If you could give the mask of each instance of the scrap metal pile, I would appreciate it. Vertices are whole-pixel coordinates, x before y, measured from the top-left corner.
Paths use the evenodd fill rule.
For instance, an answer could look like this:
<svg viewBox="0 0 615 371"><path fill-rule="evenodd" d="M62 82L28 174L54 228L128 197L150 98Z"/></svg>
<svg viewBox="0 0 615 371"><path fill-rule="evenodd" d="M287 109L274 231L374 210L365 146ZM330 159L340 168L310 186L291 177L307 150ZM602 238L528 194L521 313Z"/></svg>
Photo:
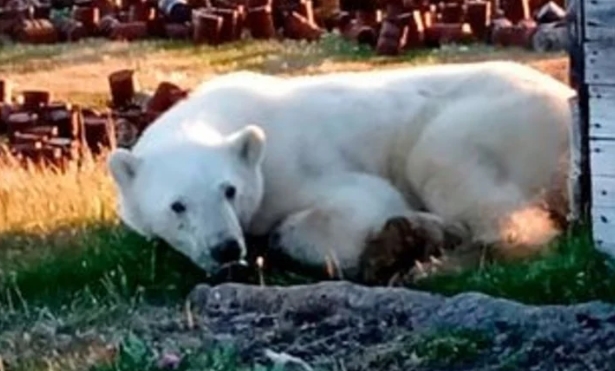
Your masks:
<svg viewBox="0 0 615 371"><path fill-rule="evenodd" d="M377 3L360 1L354 2L348 1L349 5L354 4L350 11L343 11L337 26L346 37L371 46L381 55L395 55L410 48L435 47L450 43L462 44L468 42L481 42L501 46L511 46L524 47L544 51L565 48L566 38L564 0L391 0L387 1L383 0L380 8Z"/></svg>
<svg viewBox="0 0 615 371"><path fill-rule="evenodd" d="M65 102L53 100L51 92L40 90L28 90L13 95L10 81L0 79L0 137L5 136L8 141L5 152L25 164L53 166L60 170L66 169L69 162L83 159L84 154L96 156L106 150L117 146L130 147L145 128L159 115L186 96L188 92L168 82L161 82L152 96L137 92L133 70L119 70L108 76L111 92L111 99L106 110L102 111Z"/></svg>
<svg viewBox="0 0 615 371"><path fill-rule="evenodd" d="M317 40L326 32L337 32L359 43L370 45L383 55L396 54L407 48L436 46L451 42L479 41L501 45L530 46L541 24L560 25L565 16L563 0L294 0L0 0L0 33L23 43L49 43L78 40L85 37L104 37L116 40L132 40L150 38L166 38L192 40L196 44L216 45L249 37L256 39L288 39Z"/></svg>
<svg viewBox="0 0 615 371"><path fill-rule="evenodd" d="M311 0L286 1L282 0L81 0L13 0L0 0L0 32L18 41L26 43L51 43L61 41L74 41L86 37L104 37L116 40L132 40L150 38L192 39L196 43L219 44L240 39L249 36L258 39L270 39L278 37L313 39L318 38L322 32L315 19L328 11L327 1L322 1L316 10Z"/></svg>

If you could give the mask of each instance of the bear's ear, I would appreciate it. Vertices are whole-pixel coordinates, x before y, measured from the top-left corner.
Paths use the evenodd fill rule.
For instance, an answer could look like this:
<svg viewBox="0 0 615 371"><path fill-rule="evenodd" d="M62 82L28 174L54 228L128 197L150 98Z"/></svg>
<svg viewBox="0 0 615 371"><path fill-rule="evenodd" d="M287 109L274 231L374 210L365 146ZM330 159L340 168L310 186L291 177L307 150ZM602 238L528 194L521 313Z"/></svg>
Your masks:
<svg viewBox="0 0 615 371"><path fill-rule="evenodd" d="M138 167L140 163L139 159L128 150L123 148L116 148L110 155L108 161L108 167L113 177L121 188L127 188L131 183L135 176Z"/></svg>
<svg viewBox="0 0 615 371"><path fill-rule="evenodd" d="M261 127L254 125L249 125L244 128L230 135L228 140L231 150L235 152L239 157L243 161L249 166L258 166L264 157L265 141L265 133Z"/></svg>

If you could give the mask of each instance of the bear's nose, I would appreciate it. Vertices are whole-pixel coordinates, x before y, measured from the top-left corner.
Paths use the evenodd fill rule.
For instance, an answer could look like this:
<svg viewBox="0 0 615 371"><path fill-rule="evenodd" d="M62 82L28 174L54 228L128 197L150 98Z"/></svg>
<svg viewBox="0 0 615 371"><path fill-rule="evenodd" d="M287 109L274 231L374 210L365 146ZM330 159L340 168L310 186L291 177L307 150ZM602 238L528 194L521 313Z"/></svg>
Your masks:
<svg viewBox="0 0 615 371"><path fill-rule="evenodd" d="M213 248L211 253L213 258L220 264L225 264L237 261L241 258L241 247L239 243L236 239L228 239Z"/></svg>

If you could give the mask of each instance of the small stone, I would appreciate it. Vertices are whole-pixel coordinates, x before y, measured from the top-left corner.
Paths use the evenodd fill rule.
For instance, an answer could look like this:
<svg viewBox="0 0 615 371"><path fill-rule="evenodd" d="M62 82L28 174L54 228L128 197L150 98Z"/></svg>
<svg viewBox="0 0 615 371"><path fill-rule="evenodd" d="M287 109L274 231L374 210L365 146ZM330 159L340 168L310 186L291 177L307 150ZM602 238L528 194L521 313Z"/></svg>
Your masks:
<svg viewBox="0 0 615 371"><path fill-rule="evenodd" d="M72 342L72 336L65 334L60 334L56 336L56 347L59 351L63 351L68 349Z"/></svg>
<svg viewBox="0 0 615 371"><path fill-rule="evenodd" d="M174 370L178 368L181 362L181 356L180 358L177 354L171 353L164 353L158 362L158 368L166 370Z"/></svg>
<svg viewBox="0 0 615 371"><path fill-rule="evenodd" d="M22 336L24 342L26 343L30 343L32 338L30 334L31 333L25 332L24 332Z"/></svg>
<svg viewBox="0 0 615 371"><path fill-rule="evenodd" d="M578 313L576 316L576 320L584 327L593 329L597 329L600 328L601 324L599 319L590 316L584 313Z"/></svg>
<svg viewBox="0 0 615 371"><path fill-rule="evenodd" d="M56 333L56 328L53 326L43 323L38 323L32 327L32 335L36 336L37 337L49 338L53 337Z"/></svg>

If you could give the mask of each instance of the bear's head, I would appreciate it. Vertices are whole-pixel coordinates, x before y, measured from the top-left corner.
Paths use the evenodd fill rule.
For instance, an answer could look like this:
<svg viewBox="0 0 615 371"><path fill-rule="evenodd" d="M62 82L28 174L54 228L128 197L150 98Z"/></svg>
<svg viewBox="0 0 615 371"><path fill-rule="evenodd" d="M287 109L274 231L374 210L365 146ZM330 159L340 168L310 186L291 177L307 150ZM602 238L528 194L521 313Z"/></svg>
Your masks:
<svg viewBox="0 0 615 371"><path fill-rule="evenodd" d="M118 205L120 218L130 228L148 238L161 238L200 267L211 274L217 273L222 267L245 261L246 249L243 233L260 205L263 195L263 183L261 167L264 156L265 138L263 130L256 126L248 126L218 140L204 143L189 141L157 148L146 155L138 155L126 149L118 148L112 152L108 160L108 167L118 190Z"/></svg>

